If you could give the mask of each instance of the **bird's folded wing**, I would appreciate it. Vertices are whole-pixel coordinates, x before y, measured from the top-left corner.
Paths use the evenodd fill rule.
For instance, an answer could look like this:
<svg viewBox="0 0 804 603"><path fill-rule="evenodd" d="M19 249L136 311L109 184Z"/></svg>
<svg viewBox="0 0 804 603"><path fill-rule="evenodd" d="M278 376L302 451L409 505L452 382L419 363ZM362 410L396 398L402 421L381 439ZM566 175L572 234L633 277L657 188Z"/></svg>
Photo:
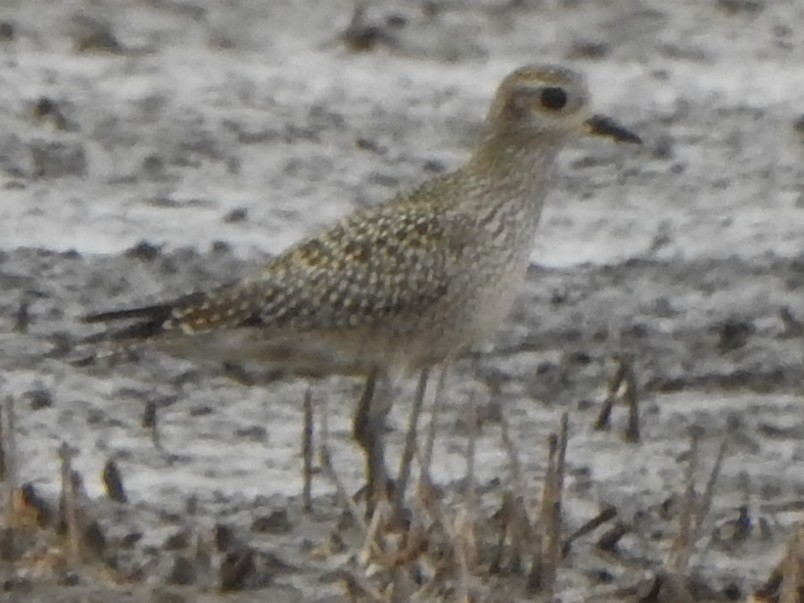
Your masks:
<svg viewBox="0 0 804 603"><path fill-rule="evenodd" d="M466 244L465 238L456 235L454 224L446 226L443 216L434 215L424 207L414 205L407 208L376 208L350 216L323 233L301 242L273 260L260 272L244 280L209 291L191 294L172 301L143 307L95 313L83 318L88 323L128 321L127 325L92 336L90 340L139 340L174 334L199 334L221 329L252 328L299 331L322 329L334 331L414 318L427 311L448 294L452 267Z"/></svg>

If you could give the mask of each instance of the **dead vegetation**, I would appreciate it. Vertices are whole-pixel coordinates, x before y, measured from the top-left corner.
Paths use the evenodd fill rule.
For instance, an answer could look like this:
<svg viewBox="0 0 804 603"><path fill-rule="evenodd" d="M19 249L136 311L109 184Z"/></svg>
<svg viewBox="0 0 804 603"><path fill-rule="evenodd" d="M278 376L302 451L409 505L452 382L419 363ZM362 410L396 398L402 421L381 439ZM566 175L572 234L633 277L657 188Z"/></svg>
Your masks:
<svg viewBox="0 0 804 603"><path fill-rule="evenodd" d="M691 430L685 475L674 510L643 510L667 536L655 542L643 542L627 516L611 505L582 521L566 514L568 465L572 464L572 432L589 427L605 428L614 403L621 398L630 410L624 441L638 449L639 432L634 364L620 359L597 421L590 427L564 413L543 445L544 461L536 468L527 466L520 446L504 416L495 419L496 427L482 423L475 392L468 402L464 476L451 485L434 484L430 471L440 412L440 397L437 393L422 447L414 436L406 438L410 446L406 477L414 479L411 495L392 488L367 517L362 501L351 494L331 460L327 406L314 404L309 391L305 397L301 444L304 477L298 517L316 518L318 501L311 495L313 478L320 473L333 485L343 516L326 530L329 535L306 552L309 559L322 564L322 581L341 587L349 600L374 602L423 601L487 602L550 599L580 585L586 601L680 602L749 599L758 603L801 603L804 590L804 523L793 530L785 554L766 581L750 595L734 583L710 581L695 569L695 559L721 537L709 515L729 446L723 438L708 470L702 448L710 445L701 429ZM147 561L132 562L126 552L135 549L142 534L121 531L109 522L109 505L117 519L139 512L129 502L120 467L110 458L100 475L107 492L104 500L91 500L83 490L83 478L71 465L76 450L65 443L60 447L61 491L57 501L46 500L32 483L20 483L15 469L14 404L9 397L4 404L0 446L6 497L1 552L6 590L39 580L69 587L88 582L106 584L113 590L139 588L153 569ZM182 528L164 541L161 553L171 559L164 584L207 592L257 590L270 586L278 576L298 571L278 553L251 541L244 531L218 522L211 531L188 515ZM507 473L492 484L478 484L474 469L479 431L498 428L500 447L507 459ZM252 533L281 533L295 529L287 510L255 520ZM586 585L567 584L564 571L580 564L581 558L593 558L596 571L586 571ZM740 507L741 522L745 521L746 508ZM319 408L317 431L313 408ZM153 431L155 420L144 426Z"/></svg>
<svg viewBox="0 0 804 603"><path fill-rule="evenodd" d="M474 477L474 458L478 428L474 398L467 405L470 418L466 449L466 472L460 486L448 492L432 483L428 469L436 418L431 424L424 454L416 455L422 462L419 478L402 521L394 510L402 494L379 505L367 522L349 497L334 468L325 460L326 476L335 484L359 534L359 552L349 556L336 575L343 582L352 601L392 602L399 601L482 601L549 600L561 591L558 586L562 566L573 564L572 555L596 555L611 566L589 581L585 597L590 600L622 600L639 602L732 600L744 596L736 584L711 582L697 572L693 560L711 544L713 536L710 513L727 450L726 438L721 441L702 488L696 485L702 470L702 430L692 429L680 508L669 519L676 526L668 531L669 537L655 546L651 554L637 559L620 548L620 541L632 531L614 507L608 507L569 533L563 513L567 458L571 454L569 416L564 412L555 432L545 442L547 455L540 497L530 496L533 484L527 483L517 443L512 439L505 417L500 420L500 443L508 458L509 473L496 488L479 488ZM612 407L620 398L629 409L624 441L636 445L640 440L637 385L632 359L620 358L595 428L607 430ZM801 594L790 584L802 584L802 545L793 539L787 555L762 588L752 597L789 603L801 602ZM608 523L611 527L593 542L584 542L584 538ZM616 574L627 587L605 588ZM438 417L438 397L432 415ZM326 458L327 444L321 444Z"/></svg>

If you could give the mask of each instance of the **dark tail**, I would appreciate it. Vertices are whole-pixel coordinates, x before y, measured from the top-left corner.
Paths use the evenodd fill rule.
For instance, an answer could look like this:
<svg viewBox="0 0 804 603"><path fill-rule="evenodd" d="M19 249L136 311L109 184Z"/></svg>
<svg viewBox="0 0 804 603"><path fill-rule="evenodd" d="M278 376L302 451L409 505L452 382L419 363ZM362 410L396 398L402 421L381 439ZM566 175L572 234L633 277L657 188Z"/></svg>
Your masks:
<svg viewBox="0 0 804 603"><path fill-rule="evenodd" d="M104 331L84 338L81 343L89 344L105 341L133 341L149 339L164 332L166 323L170 318L175 307L174 303L165 303L155 305L94 313L83 316L80 321L88 324L107 323L112 323L120 321L136 321L131 324L120 327L112 327Z"/></svg>
<svg viewBox="0 0 804 603"><path fill-rule="evenodd" d="M165 320L170 314L174 305L169 303L155 305L135 308L130 308L119 310L106 311L88 314L82 317L81 321L88 324L97 323L113 322L121 320L137 319L148 319L153 320L158 318Z"/></svg>
<svg viewBox="0 0 804 603"><path fill-rule="evenodd" d="M191 306L200 302L207 297L204 293L199 292L184 296L178 299L168 302L147 306L92 313L82 317L82 322L90 324L103 323L113 323L121 321L135 321L130 324L120 327L113 327L84 339L81 343L95 343L104 341L121 342L136 342L154 337L176 327L170 323L176 309Z"/></svg>

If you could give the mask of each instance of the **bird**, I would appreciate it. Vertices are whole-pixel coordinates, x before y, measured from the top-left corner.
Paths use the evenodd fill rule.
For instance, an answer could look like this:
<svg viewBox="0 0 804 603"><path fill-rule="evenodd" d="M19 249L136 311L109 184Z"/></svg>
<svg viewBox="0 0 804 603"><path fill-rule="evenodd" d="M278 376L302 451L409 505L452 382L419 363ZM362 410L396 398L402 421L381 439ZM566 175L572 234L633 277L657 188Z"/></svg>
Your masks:
<svg viewBox="0 0 804 603"><path fill-rule="evenodd" d="M545 199L552 185L556 157L568 142L586 135L607 137L619 142L642 143L638 136L613 119L590 112L589 91L582 73L557 65L525 65L508 74L497 87L478 138L465 163L453 171L431 177L412 190L355 211L293 245L252 272L230 282L159 303L130 308L99 311L83 316L84 323L108 323L105 330L86 339L124 348L148 345L178 357L264 363L307 378L346 374L365 378L365 386L353 417L353 435L366 454L367 488L373 500L383 495L388 478L383 438L389 404L376 401L375 389L395 374L420 374L410 423L413 436L431 368L449 363L492 336L505 319L524 280ZM397 503L403 498L413 450L407 440L394 492Z"/></svg>

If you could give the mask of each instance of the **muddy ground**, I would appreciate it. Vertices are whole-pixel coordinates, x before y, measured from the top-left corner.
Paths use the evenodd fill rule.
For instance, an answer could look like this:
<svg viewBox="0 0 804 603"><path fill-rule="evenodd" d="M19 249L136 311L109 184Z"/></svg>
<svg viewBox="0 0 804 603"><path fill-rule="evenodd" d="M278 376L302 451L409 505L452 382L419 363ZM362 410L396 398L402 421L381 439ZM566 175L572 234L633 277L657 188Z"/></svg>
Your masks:
<svg viewBox="0 0 804 603"><path fill-rule="evenodd" d="M563 601L586 600L637 583L662 563L677 532L692 430L701 436L700 490L722 440L729 442L711 510L687 574L698 578L695 600L739 600L768 577L804 507L804 9L798 0L614 1L372 3L357 34L345 39L352 3L235 2L5 0L0 7L0 385L15 407L16 477L49 502L59 496L59 446L65 441L77 451L72 464L83 478L82 512L96 522L106 545L70 567L63 538L22 518L12 561L3 561L1 601L339 601L347 596L339 568L352 568L357 530L345 524L332 482L316 474L312 514L301 513L300 431L306 383L256 367L200 366L148 353L127 360L76 366L72 343L88 332L76 319L89 310L147 302L220 283L353 208L370 204L462 162L496 84L510 69L533 61L570 63L588 74L596 109L618 118L646 139L641 149L585 140L566 150L535 247L528 282L511 318L492 343L456 364L448 376L432 471L449 506L461 503L472 402L479 418L475 473L485 518L513 483L500 428L508 424L534 509L545 470L547 438L569 410L570 431L564 513L567 534L611 505L625 534L613 551L596 545L605 527L577 541L559 569L556 595ZM326 411L334 467L350 493L361 485L361 461L348 433L359 383L334 378L311 384L317 422ZM640 408L641 444L623 441L626 410L616 406L611 431L592 429L618 357L632 359ZM220 594L221 566L237 546L251 547L254 567L232 593ZM479 571L477 595L505 601L528 598L517 572L483 578ZM400 453L413 382L401 381L388 436L394 458ZM121 472L128 503L108 502L100 475L110 458ZM156 408L159 443L141 420L148 404Z"/></svg>

